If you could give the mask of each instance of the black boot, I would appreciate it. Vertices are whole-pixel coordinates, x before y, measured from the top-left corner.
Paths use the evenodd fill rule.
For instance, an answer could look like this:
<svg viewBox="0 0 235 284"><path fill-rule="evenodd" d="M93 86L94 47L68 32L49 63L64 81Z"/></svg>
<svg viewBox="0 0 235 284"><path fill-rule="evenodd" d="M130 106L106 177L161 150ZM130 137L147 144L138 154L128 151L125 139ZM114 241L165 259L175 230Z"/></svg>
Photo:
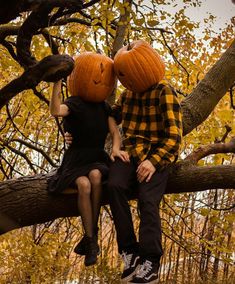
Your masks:
<svg viewBox="0 0 235 284"><path fill-rule="evenodd" d="M86 255L86 244L87 238L85 234L79 243L78 243L74 249L74 252L80 255ZM94 228L94 237L97 243L98 239L98 226L95 230ZM100 253L99 248L98 246L98 254Z"/></svg>
<svg viewBox="0 0 235 284"><path fill-rule="evenodd" d="M85 234L79 243L78 243L74 249L74 252L80 255L85 255L86 253L86 244L87 238L86 240L86 236Z"/></svg>
<svg viewBox="0 0 235 284"><path fill-rule="evenodd" d="M86 249L85 262L84 262L86 267L87 266L94 265L97 261L97 257L99 253L99 247L97 242L97 238L95 237L86 237Z"/></svg>

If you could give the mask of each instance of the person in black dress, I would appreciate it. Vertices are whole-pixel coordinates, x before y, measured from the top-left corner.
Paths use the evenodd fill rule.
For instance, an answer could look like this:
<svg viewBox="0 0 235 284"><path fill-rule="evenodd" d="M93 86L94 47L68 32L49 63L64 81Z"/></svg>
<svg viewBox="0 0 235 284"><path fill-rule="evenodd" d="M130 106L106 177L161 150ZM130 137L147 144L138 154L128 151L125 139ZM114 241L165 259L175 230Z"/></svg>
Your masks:
<svg viewBox="0 0 235 284"><path fill-rule="evenodd" d="M79 254L85 255L85 265L88 266L96 263L99 252L99 247L97 241L97 234L98 230L97 226L101 203L102 180L108 176L109 165L110 159L114 161L114 157L118 157L124 161L129 162L129 155L125 152L120 150L121 140L117 126L113 118L110 116L111 110L108 104L104 101L99 103L87 102L83 100L78 96L72 96L68 98L61 104L60 96L61 88L61 81L54 83L50 105L50 111L53 116L58 117L64 117L63 123L65 131L71 133L73 137L73 142L65 152L61 165L54 176L49 180L48 189L49 193L64 193L68 188L75 187L78 191L78 209L81 215L83 225L85 233L84 237L76 247L74 251ZM103 148L109 131L112 136L113 144L110 158Z"/></svg>

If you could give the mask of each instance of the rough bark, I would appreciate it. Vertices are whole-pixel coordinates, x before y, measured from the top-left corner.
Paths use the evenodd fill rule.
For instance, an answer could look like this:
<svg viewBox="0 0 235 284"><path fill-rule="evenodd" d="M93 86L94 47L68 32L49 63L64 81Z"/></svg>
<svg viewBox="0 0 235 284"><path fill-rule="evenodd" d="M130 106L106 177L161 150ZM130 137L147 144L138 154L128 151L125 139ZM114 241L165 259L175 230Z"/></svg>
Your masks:
<svg viewBox="0 0 235 284"><path fill-rule="evenodd" d="M78 216L77 205L77 199L76 194L70 194L54 196L49 195L46 190L47 185L47 181L51 174L46 175L37 175L30 177L25 177L0 183L0 234L13 229L38 223L43 223L61 217ZM222 166L200 167L195 166L187 162L181 162L172 167L169 180L165 194L192 192L203 191L208 189L225 188L231 188L235 189L235 166ZM107 190L104 185L103 204L108 204ZM128 197L132 199L136 198L136 194Z"/></svg>
<svg viewBox="0 0 235 284"><path fill-rule="evenodd" d="M10 0L6 1L4 0L0 0L0 24L8 23L10 21L14 19L19 16L20 16L20 13L28 11L32 11L37 10L40 6L44 5L56 7L69 7L74 9L76 7L81 10L83 2L82 0Z"/></svg>
<svg viewBox="0 0 235 284"><path fill-rule="evenodd" d="M115 58L114 57L117 52L123 45L128 26L128 20L130 16L131 7L132 3L132 0L125 0L124 2L125 4L128 3L128 9L126 6L124 9L124 13L122 14L120 14L119 21L118 20L119 23L117 27L115 37L113 41L112 49L111 58ZM115 95L117 84L117 79L116 81L116 85L113 93L108 99L109 104L112 105L115 103Z"/></svg>
<svg viewBox="0 0 235 284"><path fill-rule="evenodd" d="M116 33L116 35L113 42L112 54L111 57L114 58L114 57L117 52L123 45L128 25L128 19L130 16L131 6L133 1L131 0L126 0L124 1L125 5L127 2L128 6L123 10L125 11L124 14L121 14L119 19L119 23L121 22L123 24L119 24L117 28ZM128 7L129 9L126 8Z"/></svg>
<svg viewBox="0 0 235 284"><path fill-rule="evenodd" d="M197 164L197 162L205 157L213 154L224 153L235 153L235 137L234 137L227 143L220 143L210 144L212 145L201 146L194 151L185 158L186 161L190 161L190 163ZM228 133L227 131L226 135Z"/></svg>
<svg viewBox="0 0 235 284"><path fill-rule="evenodd" d="M71 56L65 55L50 55L41 60L40 62L33 66L29 68L18 78L14 80L0 90L0 109L8 103L10 99L11 99L18 93L26 89L31 89L35 87L42 81L52 82L60 79L69 75L73 68L74 62Z"/></svg>
<svg viewBox="0 0 235 284"><path fill-rule="evenodd" d="M182 102L183 118L184 132L184 136L190 132L204 121L208 117L220 100L226 93L230 87L234 85L235 79L235 39L230 47L226 51L216 63L209 71L196 87L192 93Z"/></svg>

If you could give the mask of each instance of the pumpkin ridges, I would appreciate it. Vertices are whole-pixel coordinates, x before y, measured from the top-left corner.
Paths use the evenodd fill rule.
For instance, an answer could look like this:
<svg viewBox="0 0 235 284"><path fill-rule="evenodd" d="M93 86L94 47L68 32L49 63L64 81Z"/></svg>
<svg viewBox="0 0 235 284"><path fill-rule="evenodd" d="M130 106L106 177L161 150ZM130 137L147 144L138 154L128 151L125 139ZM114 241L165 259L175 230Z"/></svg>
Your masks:
<svg viewBox="0 0 235 284"><path fill-rule="evenodd" d="M158 73L156 73L158 76L158 81L161 81L163 79L165 71L165 65L163 61L158 53L155 54L158 56L154 57L153 58L154 63L155 61L155 65L158 70Z"/></svg>
<svg viewBox="0 0 235 284"><path fill-rule="evenodd" d="M114 69L119 79L123 85L134 92L143 92L163 79L165 72L165 65L157 51L151 47L148 43L142 40L138 40L130 43L131 49L128 51L126 46L120 49L117 53L114 58Z"/></svg>
<svg viewBox="0 0 235 284"><path fill-rule="evenodd" d="M108 73L107 74L110 76L106 76L104 79L104 84L107 86L109 86L109 82L113 80L113 81L115 85L115 78L112 78L112 74L114 73L114 69L113 65L111 66L112 65L107 65L103 68L108 69L110 70L106 72ZM105 76L104 72L103 71L102 76Z"/></svg>
<svg viewBox="0 0 235 284"><path fill-rule="evenodd" d="M120 67L119 70L123 70L121 71L126 75L125 69L126 71L127 67L128 69L132 69L132 73L129 74L129 77L127 82L125 79L125 83L122 82L120 78L120 80L123 85L129 89L131 88L129 87L133 88L133 81L135 81L135 78L138 78L138 73L135 68L132 68L133 64L131 61L132 61L132 58L129 57L129 53L128 52L124 52L122 57L119 57L118 59L118 63ZM114 67L115 69L115 64Z"/></svg>
<svg viewBox="0 0 235 284"><path fill-rule="evenodd" d="M151 63L155 63L155 67L159 70L157 71L161 74L155 73L154 74L158 76L158 79L160 74L160 78L162 76L163 72L162 72L165 67L165 66L159 54L155 50L154 48L153 50L154 55L153 57L153 53L151 57L151 58L153 62ZM146 59L149 59L149 48L148 50L147 46L143 46L143 52L146 52ZM152 65L151 66L152 68Z"/></svg>
<svg viewBox="0 0 235 284"><path fill-rule="evenodd" d="M102 78L100 66L100 62L91 60L91 63L95 65L92 73L91 76L94 79L91 82L92 85L93 83L93 88L96 89L98 82L99 84L102 80ZM109 88L109 84L103 84L105 82L102 82L103 90L106 92L107 92ZM100 95L97 89L97 92L93 94L91 93L89 93L89 96L93 96L95 97L95 101L97 100L97 96L99 96ZM106 63L104 69L102 73L106 75L106 73L107 65ZM109 74L109 72L107 72L108 76Z"/></svg>
<svg viewBox="0 0 235 284"><path fill-rule="evenodd" d="M96 102L102 101L106 99L108 95L112 93L115 83L115 75L113 65L113 60L108 57L104 55L90 52L85 52L75 58L75 65L74 69L68 78L68 88L72 96L73 95L78 95L85 100Z"/></svg>
<svg viewBox="0 0 235 284"><path fill-rule="evenodd" d="M148 61L149 64L147 65L145 65L145 73L149 74L148 75L148 81L147 83L143 77L142 78L144 87L145 86L147 86L143 88L142 86L142 89L140 85L139 89L142 91L143 91L147 88L149 88L149 85L153 85L155 83L151 83L156 81L156 78L155 73L151 72L152 71L151 68L152 63L153 65L153 60L152 56L151 58L149 56L144 56L146 55L139 52L139 56L143 58L144 60ZM148 82L152 82L148 84L147 84ZM151 62L150 61L149 59L151 59ZM147 54L148 55L148 51Z"/></svg>
<svg viewBox="0 0 235 284"><path fill-rule="evenodd" d="M97 61L97 81L101 80L103 77L103 85L110 87L109 82L113 77L114 81L115 79L112 75L114 72L113 68L113 64L111 65L107 63L109 62L104 62L98 63ZM110 63L113 62L110 58ZM102 68L101 66L102 63Z"/></svg>
<svg viewBox="0 0 235 284"><path fill-rule="evenodd" d="M81 54L81 56L79 56L77 60L78 60L79 64L76 65L74 83L75 81L75 87L77 91L76 95L79 95L79 90L83 88L86 89L88 88L88 81L84 80L80 80L76 77L76 73L79 78L81 74L86 74L87 71L88 73L88 64L90 64L90 58L87 58L87 62L88 61L85 65L84 63L86 54Z"/></svg>
<svg viewBox="0 0 235 284"><path fill-rule="evenodd" d="M120 57L118 53L115 56L116 64L117 62L116 66L114 65L114 70L116 74L119 78L119 79L124 86L127 87L124 82L124 84L123 84L121 79L120 78L122 77L121 72L124 76L125 73L124 70L126 69L126 65L129 65L128 58L128 56L126 60L126 54L124 50L122 58L120 60ZM118 64L119 69L115 68Z"/></svg>
<svg viewBox="0 0 235 284"><path fill-rule="evenodd" d="M91 65L91 58L88 57L85 65L85 58L83 54L82 57L80 59L81 65L80 63L77 67L77 69L79 69L78 73L81 77L81 74L86 74L89 70L88 66L89 66L90 63ZM76 86L78 91L78 94L81 88L87 89L88 87L88 81L86 80L76 80L77 84Z"/></svg>
<svg viewBox="0 0 235 284"><path fill-rule="evenodd" d="M132 73L130 74L129 75L129 79L126 83L126 85L130 88L134 88L133 83L133 79L137 76L139 75L137 73L136 75L136 70L134 69L132 69ZM126 66L127 65L129 69L130 67L132 63L132 61L131 63L129 59L127 56L126 62ZM126 75L125 71L124 69L124 74Z"/></svg>
<svg viewBox="0 0 235 284"><path fill-rule="evenodd" d="M92 79L92 83L95 85L97 85L95 84L101 81L100 68L100 62L98 62L94 60L95 61L91 64L95 64L94 65L93 71L91 75Z"/></svg>
<svg viewBox="0 0 235 284"><path fill-rule="evenodd" d="M146 69L144 65L139 62L138 57L143 57L141 53L139 53L136 49L135 53L132 58L135 63L136 69L135 69L137 74L136 77L137 81L133 87L133 89L136 93L138 89L140 93L142 90L142 86L145 86L146 84L144 76L141 76L141 74L143 74L148 73L148 75L152 75L147 72L149 71L147 70ZM145 58L144 59L145 61Z"/></svg>
<svg viewBox="0 0 235 284"><path fill-rule="evenodd" d="M154 65L154 68L157 68L158 72L150 72L150 74L153 74L153 80L151 81L155 82L152 84L155 84L156 79L159 83L160 80L162 80L164 74L163 67L165 70L165 66L159 54L153 49L154 55L154 57L152 53L151 60L152 60L151 64L150 70L152 70L152 65ZM149 53L149 48L148 50L147 46L143 46L143 47L142 51L146 53L146 55L145 59L148 60L150 58Z"/></svg>
<svg viewBox="0 0 235 284"><path fill-rule="evenodd" d="M131 68L131 64L130 61L134 61L134 65L137 67L132 69L132 73L130 74L129 79L131 82L135 80L133 79L138 79L135 81L137 81L135 86L132 86L132 87L135 92L135 89L140 91L141 92L143 87L141 88L142 85L145 85L145 78L139 74L143 73L148 73L149 77L150 76L152 77L147 81L155 81L155 77L153 73L152 71L151 73L151 68L147 68L150 66L146 66L142 65L141 64L138 60L138 57L140 57L144 59L144 60L148 60L149 58L149 56L147 56L145 58L144 54L143 54L137 50L133 50L132 58L129 58L127 53L126 55L126 59L122 58L123 62L124 62L128 63L128 67ZM148 49L147 51L146 50L147 54L148 55ZM151 62L147 61L151 64L153 63ZM142 72L139 71L142 70Z"/></svg>

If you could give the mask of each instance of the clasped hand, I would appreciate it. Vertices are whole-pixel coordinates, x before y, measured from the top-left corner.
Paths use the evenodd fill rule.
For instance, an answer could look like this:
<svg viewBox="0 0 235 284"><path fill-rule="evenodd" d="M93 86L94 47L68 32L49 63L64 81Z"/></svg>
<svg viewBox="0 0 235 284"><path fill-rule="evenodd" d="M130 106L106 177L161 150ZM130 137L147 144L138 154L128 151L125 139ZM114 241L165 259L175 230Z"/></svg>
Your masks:
<svg viewBox="0 0 235 284"><path fill-rule="evenodd" d="M153 164L152 164L150 160L147 159L147 160L142 161L139 165L136 172L137 172L137 178L140 183L144 181L149 182L153 174L155 173L156 169Z"/></svg>
<svg viewBox="0 0 235 284"><path fill-rule="evenodd" d="M115 161L115 157L119 158L124 162L130 162L129 155L128 153L119 149L113 149L111 154L110 157L113 162Z"/></svg>

